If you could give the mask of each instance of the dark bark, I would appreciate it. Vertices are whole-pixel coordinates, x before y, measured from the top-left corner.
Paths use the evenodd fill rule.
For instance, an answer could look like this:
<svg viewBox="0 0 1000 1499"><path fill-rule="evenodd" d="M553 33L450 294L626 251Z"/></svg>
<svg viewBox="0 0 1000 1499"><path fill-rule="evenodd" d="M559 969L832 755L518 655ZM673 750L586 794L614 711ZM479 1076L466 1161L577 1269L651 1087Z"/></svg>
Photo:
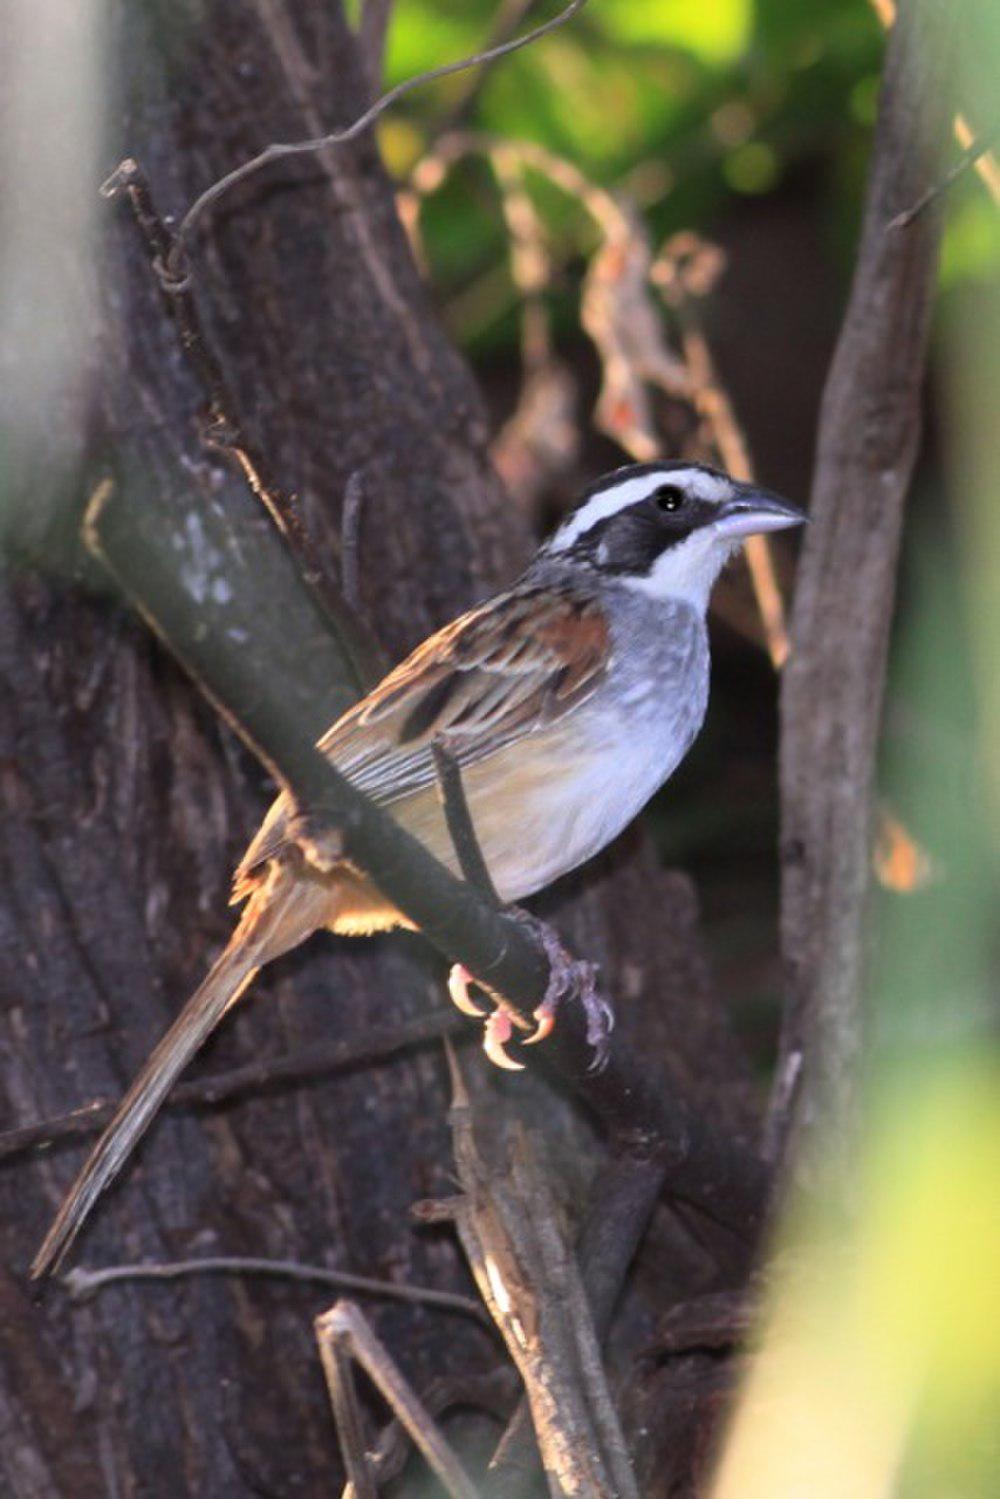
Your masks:
<svg viewBox="0 0 1000 1499"><path fill-rule="evenodd" d="M260 773L145 632L110 599L42 571L36 560L0 580L0 763L6 812L0 830L0 988L7 1017L0 1067L6 1124L26 1123L120 1091L227 932L227 874L265 806ZM252 437L299 502L318 549L335 569L341 496L352 472L366 474L361 577L363 605L392 657L517 569L530 540L487 469L483 415L470 379L431 316L370 143L275 169L236 190L194 248L197 299ZM309 1323L322 1295L230 1279L119 1286L78 1307L53 1289L42 1309L30 1304L23 1272L79 1156L72 1145L7 1163L2 1170L0 1465L5 1491L18 1495L328 1493L338 1459ZM427 1284L467 1286L451 1239L410 1228L410 1202L448 1189L444 1072L433 1052L418 1051L310 1087L234 1101L212 1114L164 1117L81 1243L81 1258L98 1263L214 1252L272 1254ZM179 213L210 180L273 139L296 139L353 117L369 90L338 6L316 0L246 6L230 0L113 8L108 48L122 79L121 137L109 144L109 166L126 151L141 159L163 207ZM103 226L92 435L81 477L112 464L117 482L157 509L172 508L189 565L204 565L207 586L255 563L267 517L249 513L242 479L198 440L198 395L128 214L109 210ZM634 836L593 871L547 901L572 943L603 964L624 1031L720 1123L746 1128L748 1112L738 1055L708 994L689 890L680 878L661 876ZM274 969L212 1047L211 1069L417 1016L439 1000L438 973L415 938L349 944L322 938ZM372 1320L419 1390L432 1376L486 1367L496 1355L485 1335L419 1308L378 1306ZM274 668L318 730L343 706L343 672L327 657L328 637L292 638L276 605ZM491 1079L507 1106L550 1128L569 1168L582 1152L561 1104L539 1084Z"/></svg>

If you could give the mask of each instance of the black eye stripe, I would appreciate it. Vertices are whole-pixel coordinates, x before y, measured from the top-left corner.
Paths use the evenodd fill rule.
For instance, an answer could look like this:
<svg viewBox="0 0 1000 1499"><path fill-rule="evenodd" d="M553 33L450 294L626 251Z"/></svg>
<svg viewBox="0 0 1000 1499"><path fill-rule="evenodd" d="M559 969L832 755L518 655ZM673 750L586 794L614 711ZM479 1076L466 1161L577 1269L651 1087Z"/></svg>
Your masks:
<svg viewBox="0 0 1000 1499"><path fill-rule="evenodd" d="M716 504L684 493L682 503L673 508L662 508L656 503L655 492L598 521L580 536L564 555L590 564L606 574L645 576L659 557L668 549L679 544L716 517L719 508Z"/></svg>

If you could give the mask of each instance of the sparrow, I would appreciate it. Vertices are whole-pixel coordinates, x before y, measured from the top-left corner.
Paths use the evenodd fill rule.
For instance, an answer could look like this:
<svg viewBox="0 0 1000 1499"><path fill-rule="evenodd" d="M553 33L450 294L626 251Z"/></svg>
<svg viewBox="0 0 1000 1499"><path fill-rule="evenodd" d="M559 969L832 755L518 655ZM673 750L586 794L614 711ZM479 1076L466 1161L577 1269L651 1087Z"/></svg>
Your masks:
<svg viewBox="0 0 1000 1499"><path fill-rule="evenodd" d="M698 463L666 462L628 465L594 482L514 584L434 633L331 727L318 745L355 787L373 799L455 873L460 874L437 781L433 744L442 739L458 763L474 829L497 892L506 903L521 901L592 858L625 828L683 759L703 723L709 693L709 648L705 617L711 588L728 558L748 535L799 525L806 517L786 500ZM69 1192L31 1268L37 1278L58 1266L101 1192L125 1162L186 1064L262 967L320 930L356 936L411 925L364 871L345 862L320 869L306 859L294 835L295 807L284 792L274 802L235 872L232 901L245 907L232 939L131 1085ZM510 1020L500 1009L487 1022L487 1048L495 1060L512 1065L503 1048ZM468 974L455 968L449 989L461 1008L482 1014L467 996ZM548 1000L537 1015L540 1036L551 1030L553 1006Z"/></svg>

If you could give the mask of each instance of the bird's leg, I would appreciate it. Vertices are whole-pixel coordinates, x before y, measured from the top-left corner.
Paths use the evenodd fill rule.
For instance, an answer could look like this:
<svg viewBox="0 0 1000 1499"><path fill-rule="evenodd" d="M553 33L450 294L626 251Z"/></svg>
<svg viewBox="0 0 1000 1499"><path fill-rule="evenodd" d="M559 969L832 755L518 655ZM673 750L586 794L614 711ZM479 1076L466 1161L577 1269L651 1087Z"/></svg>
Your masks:
<svg viewBox="0 0 1000 1499"><path fill-rule="evenodd" d="M535 1044L547 1038L554 1028L559 1004L568 997L578 997L583 1005L587 1023L587 1040L595 1052L591 1070L600 1070L606 1063L614 1017L610 1006L598 991L596 964L572 958L553 928L517 907L511 913L529 927L545 951L551 969L546 996L534 1012L535 1030L522 1044ZM489 1013L471 999L468 987L476 980L463 965L455 964L450 971L448 986L451 999L462 1012L475 1018L485 1018L484 1049L493 1063L507 1070L522 1070L522 1065L507 1054L505 1047L510 1040L515 1026L525 1024L503 1002L502 996L489 995L494 1007Z"/></svg>

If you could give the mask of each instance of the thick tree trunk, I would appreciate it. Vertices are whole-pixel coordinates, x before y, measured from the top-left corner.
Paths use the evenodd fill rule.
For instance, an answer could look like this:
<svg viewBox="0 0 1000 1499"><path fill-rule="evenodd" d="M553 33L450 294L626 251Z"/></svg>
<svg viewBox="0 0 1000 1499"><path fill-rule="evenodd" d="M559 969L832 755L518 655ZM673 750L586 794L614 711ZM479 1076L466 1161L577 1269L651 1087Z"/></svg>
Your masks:
<svg viewBox="0 0 1000 1499"><path fill-rule="evenodd" d="M40 568L35 560L0 577L0 860L0 990L5 1012L0 1079L7 1122L26 1123L120 1091L227 934L227 875L266 805L261 774L152 639L108 597ZM367 475L362 574L364 604L390 657L516 570L531 542L488 468L484 419L472 381L431 314L370 142L263 173L232 195L193 250L197 295L248 427L300 504L333 571L343 486L356 469ZM4 1491L16 1495L329 1493L338 1457L309 1324L324 1295L278 1284L204 1277L167 1285L125 1284L77 1306L54 1288L41 1308L31 1304L24 1269L80 1157L77 1144L2 1167L0 1466ZM414 1199L450 1190L444 1071L433 1047L349 1075L200 1112L166 1114L79 1244L87 1264L227 1252L269 1254L440 1287L465 1281L452 1240L412 1230L407 1212ZM126 151L143 162L162 210L180 212L210 180L272 140L311 136L357 113L368 89L339 7L328 0L195 0L163 9L120 2L107 40L124 103L107 164ZM107 211L100 244L101 292L88 481L112 462L120 482L175 512L180 551L209 512L246 554L267 519L248 515L243 480L199 443L196 390L126 211ZM738 1058L705 984L690 895L682 879L661 875L636 835L550 904L572 940L603 963L624 1026L662 1061L665 1087L676 1082L738 1128L749 1118ZM350 944L321 938L268 973L210 1050L212 1067L411 1018L442 997L437 969L414 937ZM372 1310L381 1334L420 1388L435 1375L491 1366L496 1349L471 1321L387 1302ZM564 1107L535 1085L479 1078L515 1107L568 1128ZM331 682L329 709L329 718L344 701L345 682Z"/></svg>

